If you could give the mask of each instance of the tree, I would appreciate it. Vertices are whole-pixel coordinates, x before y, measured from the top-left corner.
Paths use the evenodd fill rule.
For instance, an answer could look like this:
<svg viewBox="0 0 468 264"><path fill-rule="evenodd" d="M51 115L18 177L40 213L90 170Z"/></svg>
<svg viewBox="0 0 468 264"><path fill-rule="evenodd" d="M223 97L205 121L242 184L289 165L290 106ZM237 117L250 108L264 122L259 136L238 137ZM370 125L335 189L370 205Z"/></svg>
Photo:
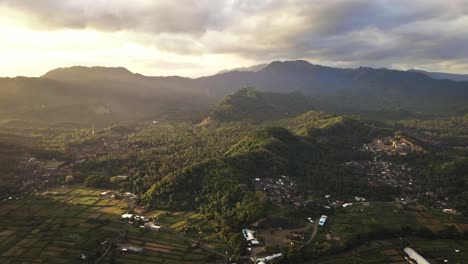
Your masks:
<svg viewBox="0 0 468 264"><path fill-rule="evenodd" d="M70 184L74 182L75 181L74 176L70 175L67 175L65 178L65 184Z"/></svg>
<svg viewBox="0 0 468 264"><path fill-rule="evenodd" d="M91 175L87 177L84 183L86 187L100 188L104 188L108 187L109 183L107 179L107 178L104 177L99 175Z"/></svg>

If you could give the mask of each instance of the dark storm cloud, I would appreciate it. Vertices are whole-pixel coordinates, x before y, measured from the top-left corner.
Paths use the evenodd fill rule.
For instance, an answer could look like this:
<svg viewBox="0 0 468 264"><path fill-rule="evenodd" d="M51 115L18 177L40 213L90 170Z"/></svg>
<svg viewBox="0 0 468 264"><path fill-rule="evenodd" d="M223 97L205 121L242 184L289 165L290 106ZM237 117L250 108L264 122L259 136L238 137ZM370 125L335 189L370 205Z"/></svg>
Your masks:
<svg viewBox="0 0 468 264"><path fill-rule="evenodd" d="M16 0L0 0L5 5L14 10L31 16L32 26L43 27L50 30L68 28L88 28L100 31L121 31L136 32L142 36L141 41L147 45L181 54L196 54L225 53L234 54L263 61L280 58L284 59L307 58L320 61L338 61L352 65L381 63L381 66L400 64L407 65L421 63L450 63L459 64L458 68L466 68L465 62L468 57L468 0L330 0L326 1L314 0L242 0L124 1Z"/></svg>

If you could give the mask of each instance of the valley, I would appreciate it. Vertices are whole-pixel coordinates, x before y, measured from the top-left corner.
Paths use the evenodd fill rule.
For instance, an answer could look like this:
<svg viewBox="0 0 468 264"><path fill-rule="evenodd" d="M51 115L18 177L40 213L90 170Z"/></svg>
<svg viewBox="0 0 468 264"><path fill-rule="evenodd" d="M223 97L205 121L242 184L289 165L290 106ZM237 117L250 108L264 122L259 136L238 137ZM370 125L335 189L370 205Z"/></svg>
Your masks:
<svg viewBox="0 0 468 264"><path fill-rule="evenodd" d="M373 123L316 111L310 111L292 117L240 120L238 115L214 115L209 122L193 123L182 121L151 121L100 128L25 128L6 125L2 136L13 146L4 154L12 159L5 178L0 205L4 214L1 233L5 240L2 244L2 262L11 263L36 260L46 263L78 262L111 263L223 263L228 259L242 263L273 261L324 263L347 263L358 258L365 263L397 263L406 257L400 250L403 245L412 245L418 251L426 252L425 243L449 238L464 244L468 228L465 209L467 205L452 198L463 194L463 183L455 192L450 182L444 183L440 177L436 187L426 167L429 161L435 166L441 163L454 162L453 172L465 169L462 148L453 146L453 141L440 140L440 136L455 135L457 139L465 136L464 119L459 119L454 132L427 132L420 124L445 121L408 121ZM118 218L125 213L135 213L153 221L163 231L141 230L139 222L128 226ZM428 254L432 259L466 259L465 250L455 255L441 247L438 254ZM253 244L241 234L241 229L253 230L258 241ZM91 252L83 246L84 240L110 245L94 247ZM444 148L444 157L433 158L433 151ZM323 226L317 225L321 215L329 216ZM230 111L235 114L237 101L231 101ZM28 244L37 244L37 250L28 250ZM329 259L329 254L340 256L335 262ZM129 203L128 192L133 200Z"/></svg>
<svg viewBox="0 0 468 264"><path fill-rule="evenodd" d="M0 233L0 264L318 264L468 264L468 0L423 1L357 0L215 0L153 1L59 0L0 0Z"/></svg>

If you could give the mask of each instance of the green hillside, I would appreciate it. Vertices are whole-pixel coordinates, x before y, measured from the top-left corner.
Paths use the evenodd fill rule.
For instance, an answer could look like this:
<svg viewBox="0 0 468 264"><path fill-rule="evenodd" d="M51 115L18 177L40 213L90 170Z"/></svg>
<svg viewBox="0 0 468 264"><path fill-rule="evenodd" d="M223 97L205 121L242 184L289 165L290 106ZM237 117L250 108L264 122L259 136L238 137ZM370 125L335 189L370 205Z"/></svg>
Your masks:
<svg viewBox="0 0 468 264"><path fill-rule="evenodd" d="M364 142L376 134L386 132L361 122L342 117L315 112L309 112L297 117L269 123L249 132L245 137L228 149L222 157L207 160L173 172L152 186L143 196L145 203L152 207L173 210L198 210L212 219L229 234L228 230L237 230L263 216L268 205L255 191L253 186L254 178L280 177L278 175L289 175L297 181L302 190L332 193L339 195L358 193L366 187L342 166L342 160L360 157L360 153L342 144L337 144L336 139L340 138L356 146ZM304 135L301 131L308 131ZM297 126L301 122L301 127Z"/></svg>
<svg viewBox="0 0 468 264"><path fill-rule="evenodd" d="M210 113L208 119L212 121L224 122L229 121L238 121L240 120L257 122L283 118L281 117L295 116L313 108L312 104L310 99L300 93L294 93L284 94L268 92L260 92L250 88L242 88L234 93L225 97Z"/></svg>

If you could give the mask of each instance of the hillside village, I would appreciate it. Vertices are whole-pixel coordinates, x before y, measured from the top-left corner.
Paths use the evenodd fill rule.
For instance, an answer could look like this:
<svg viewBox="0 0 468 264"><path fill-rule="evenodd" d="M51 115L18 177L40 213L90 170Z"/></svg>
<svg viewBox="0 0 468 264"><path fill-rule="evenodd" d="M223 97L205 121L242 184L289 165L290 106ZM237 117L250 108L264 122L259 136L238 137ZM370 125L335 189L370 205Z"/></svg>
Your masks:
<svg viewBox="0 0 468 264"><path fill-rule="evenodd" d="M373 140L368 144L363 147L366 150L373 152L377 154L382 154L384 153L388 155L400 155L405 156L411 153L424 153L426 152L423 148L403 137L399 136L392 136L394 137L377 138Z"/></svg>
<svg viewBox="0 0 468 264"><path fill-rule="evenodd" d="M289 177L282 174L278 179L268 178L255 178L255 187L256 191L264 192L270 199L272 201L278 204L288 204L292 205L296 207L302 207L305 205L304 201L304 195L297 190L297 186L295 182Z"/></svg>

